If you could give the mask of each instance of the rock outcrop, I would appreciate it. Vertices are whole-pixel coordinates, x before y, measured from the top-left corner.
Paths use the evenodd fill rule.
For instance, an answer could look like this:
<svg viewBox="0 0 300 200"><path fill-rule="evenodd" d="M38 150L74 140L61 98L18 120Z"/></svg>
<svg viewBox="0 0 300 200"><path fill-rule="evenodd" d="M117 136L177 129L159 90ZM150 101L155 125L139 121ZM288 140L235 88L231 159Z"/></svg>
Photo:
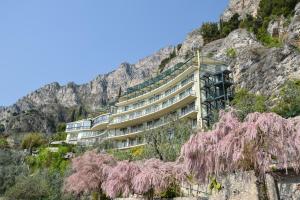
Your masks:
<svg viewBox="0 0 300 200"><path fill-rule="evenodd" d="M241 88L246 88L252 92L262 94L269 96L276 94L285 81L291 78L300 78L299 74L300 72L300 54L296 49L288 45L280 48L268 48L259 43L253 34L243 29L238 29L225 38L204 46L203 51L206 54L211 54L215 58L227 62L233 71L233 75L236 87ZM236 57L232 58L228 57L227 52L229 49L233 49L236 53Z"/></svg>
<svg viewBox="0 0 300 200"><path fill-rule="evenodd" d="M156 74L157 69L162 60L169 56L174 50L174 47L170 46L160 50L154 54L139 61L136 64L122 63L116 70L104 75L100 75L87 84L79 85L72 83L62 86L57 83L51 83L31 93L19 100L13 105L6 108L2 107L0 110L0 124L4 124L8 133L13 132L19 132L40 131L49 133L54 132L58 122L72 121L74 118L74 112L79 112L80 115L83 111L94 112L106 108L108 104L114 102L118 94L120 89L124 91L128 87L135 85Z"/></svg>
<svg viewBox="0 0 300 200"><path fill-rule="evenodd" d="M221 18L225 21L229 21L229 20L235 13L239 14L242 18L246 16L248 14L256 17L258 9L260 1L261 0L230 0L229 6L228 7L223 14Z"/></svg>
<svg viewBox="0 0 300 200"><path fill-rule="evenodd" d="M79 85L72 83L62 86L57 83L53 83L45 86L26 96L19 100L13 105L9 107L0 107L0 124L4 124L8 133L15 132L41 131L50 133L55 131L56 125L60 122L70 121L74 120L75 116L86 116L86 113L98 111L105 108L116 100L120 91L124 91L129 87L137 84L157 74L159 65L168 58L164 68L165 69L185 60L193 51L193 49L202 49L203 54L228 63L233 73L236 88L246 88L252 92L270 96L276 95L285 81L291 78L300 78L300 55L299 51L300 43L300 3L295 8L295 15L288 26L285 26L285 31L282 47L276 48L269 48L263 45L256 39L255 35L244 29L239 29L232 32L225 38L214 41L205 45L199 31L195 31L188 35L185 41L176 47L171 46L164 48L152 55L141 60L137 64L122 63L116 70L104 75L100 75L87 84ZM256 15L259 0L243 0L245 1L232 0L229 7L224 14L223 17L227 18L235 12ZM176 51L176 56L169 59L172 53ZM235 53L230 56L228 50ZM273 24L273 28L276 29L276 24Z"/></svg>

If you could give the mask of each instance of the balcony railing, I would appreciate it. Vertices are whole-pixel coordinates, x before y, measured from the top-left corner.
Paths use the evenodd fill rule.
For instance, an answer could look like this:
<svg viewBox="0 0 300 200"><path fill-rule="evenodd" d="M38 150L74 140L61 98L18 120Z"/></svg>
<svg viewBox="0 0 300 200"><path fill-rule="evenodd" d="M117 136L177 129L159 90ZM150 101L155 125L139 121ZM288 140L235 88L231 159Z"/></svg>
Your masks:
<svg viewBox="0 0 300 200"><path fill-rule="evenodd" d="M105 138L106 134L106 132L96 132L90 131L92 132L84 132L79 135L79 138L82 139L98 138Z"/></svg>
<svg viewBox="0 0 300 200"><path fill-rule="evenodd" d="M135 140L133 141L126 142L122 143L124 142L115 143L115 148L120 149L131 148L139 146L144 145L146 144L144 140L139 140L141 141Z"/></svg>
<svg viewBox="0 0 300 200"><path fill-rule="evenodd" d="M185 79L168 91L167 91L164 93L157 95L156 96L143 101L143 102L132 105L125 109L118 109L116 113L120 113L129 111L143 107L143 106L151 104L171 95L176 92L189 83L194 81L194 75L192 75Z"/></svg>
<svg viewBox="0 0 300 200"><path fill-rule="evenodd" d="M150 125L143 124L142 126L135 128L130 129L125 131L116 130L114 131L110 131L108 135L108 139L121 136L126 136L128 135L141 133L141 132L150 130L158 128L163 126L166 125L172 121L171 119L165 119L161 118L160 120L154 122ZM184 116L192 112L198 111L198 109L194 106L189 108L186 110L180 112L179 118Z"/></svg>
<svg viewBox="0 0 300 200"><path fill-rule="evenodd" d="M66 128L66 132L77 131L90 129L92 127L90 126L78 126L74 127L68 127Z"/></svg>
<svg viewBox="0 0 300 200"><path fill-rule="evenodd" d="M136 97L136 94L139 93L138 95L142 95L142 94L146 93L145 88L154 87L159 87L157 83L165 84L167 82L174 76L176 76L187 68L192 65L192 64L195 60L193 56L183 63L179 63L177 64L173 67L165 71L159 75L140 84L132 87L128 88L126 92L123 96L124 97L125 96L128 98L132 98Z"/></svg>
<svg viewBox="0 0 300 200"><path fill-rule="evenodd" d="M95 118L92 123L92 126L95 126L100 124L109 123L109 114L105 114L107 115L101 115Z"/></svg>
<svg viewBox="0 0 300 200"><path fill-rule="evenodd" d="M76 134L68 134L66 140L67 141L77 141L78 137L78 136L77 132Z"/></svg>
<svg viewBox="0 0 300 200"><path fill-rule="evenodd" d="M113 124L121 123L127 121L131 120L136 119L142 116L149 115L149 114L157 112L170 106L181 101L181 100L190 95L195 95L195 91L191 90L186 90L186 91L180 94L174 98L169 99L167 102L168 103L163 103L141 111L128 115L128 114L121 117L118 117L113 120L112 123Z"/></svg>

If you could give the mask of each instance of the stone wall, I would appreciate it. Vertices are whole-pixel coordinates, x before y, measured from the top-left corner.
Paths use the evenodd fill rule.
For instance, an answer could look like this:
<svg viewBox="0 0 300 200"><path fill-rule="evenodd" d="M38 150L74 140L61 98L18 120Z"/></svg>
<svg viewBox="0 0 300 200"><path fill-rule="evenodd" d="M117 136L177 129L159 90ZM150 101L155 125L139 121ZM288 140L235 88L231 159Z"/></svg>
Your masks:
<svg viewBox="0 0 300 200"><path fill-rule="evenodd" d="M242 199L245 200L249 199L254 200L258 200L258 193L256 185L257 178L255 177L254 172L250 171L251 172L244 172L240 173L232 174L218 178L217 182L221 184L222 189L219 191L212 190L214 191L209 190L207 184L197 185L184 185L183 190L185 196L195 197L199 197L203 199L212 200L238 200Z"/></svg>
<svg viewBox="0 0 300 200"><path fill-rule="evenodd" d="M260 196L259 191L257 185L257 178L252 170L248 172L244 172L226 175L217 179L217 182L221 184L221 191L213 190L212 191L208 188L208 184L186 184L182 185L183 197L174 198L174 200L259 200ZM276 172L278 173L266 174L265 184L266 183L265 191L269 199L270 200L300 200L300 176L290 171L288 176L285 172ZM116 200L143 200L144 198L133 197L131 198L119 198Z"/></svg>
<svg viewBox="0 0 300 200"><path fill-rule="evenodd" d="M276 177L275 176L277 188L277 192L279 197L279 199L290 200L299 200L300 198L300 176L298 175L287 176L287 175L280 176Z"/></svg>

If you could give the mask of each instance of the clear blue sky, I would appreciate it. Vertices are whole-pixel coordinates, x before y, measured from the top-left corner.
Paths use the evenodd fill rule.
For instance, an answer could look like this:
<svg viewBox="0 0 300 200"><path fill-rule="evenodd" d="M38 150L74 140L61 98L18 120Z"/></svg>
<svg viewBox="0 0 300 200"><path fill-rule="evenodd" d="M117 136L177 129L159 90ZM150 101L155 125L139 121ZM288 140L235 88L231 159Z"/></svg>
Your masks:
<svg viewBox="0 0 300 200"><path fill-rule="evenodd" d="M0 89L0 105L10 105L23 96L48 83L57 82L64 84L73 81L79 84L92 80L96 75L106 73L116 68L121 63L125 61L133 63L165 46L178 44L183 41L187 33L198 27L205 21L217 21L220 15L228 4L228 0L28 0L24 1L10 0L1 0L0 5Z"/></svg>

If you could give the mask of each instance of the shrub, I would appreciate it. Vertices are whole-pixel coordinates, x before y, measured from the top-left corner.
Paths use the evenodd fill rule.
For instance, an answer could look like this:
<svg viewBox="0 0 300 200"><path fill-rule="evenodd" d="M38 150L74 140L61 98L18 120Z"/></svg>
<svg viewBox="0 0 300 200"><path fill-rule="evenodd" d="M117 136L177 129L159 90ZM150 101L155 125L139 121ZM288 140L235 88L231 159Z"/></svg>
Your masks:
<svg viewBox="0 0 300 200"><path fill-rule="evenodd" d="M239 114L242 119L244 119L249 113L258 112L263 113L261 112L266 112L268 109L266 103L266 97L265 97L261 95L256 95L249 92L248 90L244 89L239 89L235 94L234 98L231 103L234 108L239 111Z"/></svg>
<svg viewBox="0 0 300 200"><path fill-rule="evenodd" d="M9 145L6 139L4 138L0 138L0 149L4 149L9 147Z"/></svg>
<svg viewBox="0 0 300 200"><path fill-rule="evenodd" d="M220 25L220 35L223 39L223 37L227 37L229 34L230 33L235 30L239 28L240 23L239 16L240 18L239 14L235 13L237 14L234 14L228 22L222 22L221 20Z"/></svg>
<svg viewBox="0 0 300 200"><path fill-rule="evenodd" d="M35 200L39 200L48 197L50 188L46 180L42 177L37 175L32 175L34 176L20 177L18 178L15 185L13 187L9 188L5 195L8 200L22 200L26 199Z"/></svg>
<svg viewBox="0 0 300 200"><path fill-rule="evenodd" d="M66 123L59 123L56 128L56 132L58 133L65 132L66 128Z"/></svg>
<svg viewBox="0 0 300 200"><path fill-rule="evenodd" d="M188 139L192 133L192 126L189 122L185 120L181 120L170 118L170 123L157 129L147 130L144 134L147 145L143 148L143 158L157 158L164 161L175 161L180 154L181 147Z"/></svg>
<svg viewBox="0 0 300 200"><path fill-rule="evenodd" d="M51 137L51 141L65 141L67 136L67 133L65 132L60 132L53 134Z"/></svg>
<svg viewBox="0 0 300 200"><path fill-rule="evenodd" d="M64 146L60 147L59 148L58 152L51 152L49 149L45 148L41 148L37 156L28 156L26 159L27 163L31 168L33 172L39 170L43 169L47 169L51 172L60 173L60 174L64 174L68 166L69 162L68 160L64 159L65 154L71 150L67 147L62 147Z"/></svg>
<svg viewBox="0 0 300 200"><path fill-rule="evenodd" d="M131 161L140 160L147 158L147 155L145 155L145 147L138 147L127 150L110 150L109 152L113 157L119 161L127 160Z"/></svg>
<svg viewBox="0 0 300 200"><path fill-rule="evenodd" d="M205 43L208 43L218 39L220 39L220 32L218 27L218 23L206 22L208 23L204 23L201 27L199 31L200 33L203 37Z"/></svg>
<svg viewBox="0 0 300 200"><path fill-rule="evenodd" d="M0 148L0 196L5 193L6 190L10 188L15 184L16 178L17 177L21 175L27 175L28 173L27 166L23 163L25 155L21 152L15 151L9 149L1 150Z"/></svg>
<svg viewBox="0 0 300 200"><path fill-rule="evenodd" d="M300 80L288 80L283 87L280 92L279 99L277 104L273 109L273 111L282 116L286 118L293 117L300 115Z"/></svg>
<svg viewBox="0 0 300 200"><path fill-rule="evenodd" d="M22 143L21 145L23 149L28 149L31 154L33 149L41 146L46 143L46 141L42 134L36 133L32 133L25 135L22 141Z"/></svg>
<svg viewBox="0 0 300 200"><path fill-rule="evenodd" d="M265 18L271 16L279 16L283 15L283 16L287 17L293 14L295 6L296 6L298 2L300 2L299 0L271 0L273 1L267 0L261 0L259 5L258 16L262 18Z"/></svg>
<svg viewBox="0 0 300 200"><path fill-rule="evenodd" d="M236 58L237 54L236 50L234 48L231 48L227 49L226 53L227 57L232 59L235 58Z"/></svg>
<svg viewBox="0 0 300 200"><path fill-rule="evenodd" d="M282 43L279 38L273 37L267 32L265 28L261 28L258 30L257 37L265 46L270 47L281 47L282 45Z"/></svg>

